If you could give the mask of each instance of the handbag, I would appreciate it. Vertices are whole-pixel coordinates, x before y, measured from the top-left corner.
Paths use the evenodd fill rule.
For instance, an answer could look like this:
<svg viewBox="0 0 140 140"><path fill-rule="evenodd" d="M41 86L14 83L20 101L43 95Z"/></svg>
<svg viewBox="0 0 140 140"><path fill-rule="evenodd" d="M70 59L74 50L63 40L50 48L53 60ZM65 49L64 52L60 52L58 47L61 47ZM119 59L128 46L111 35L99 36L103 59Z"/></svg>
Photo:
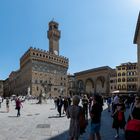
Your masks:
<svg viewBox="0 0 140 140"><path fill-rule="evenodd" d="M125 130L127 131L131 131L140 132L140 120L134 119L130 120L129 120L126 125Z"/></svg>

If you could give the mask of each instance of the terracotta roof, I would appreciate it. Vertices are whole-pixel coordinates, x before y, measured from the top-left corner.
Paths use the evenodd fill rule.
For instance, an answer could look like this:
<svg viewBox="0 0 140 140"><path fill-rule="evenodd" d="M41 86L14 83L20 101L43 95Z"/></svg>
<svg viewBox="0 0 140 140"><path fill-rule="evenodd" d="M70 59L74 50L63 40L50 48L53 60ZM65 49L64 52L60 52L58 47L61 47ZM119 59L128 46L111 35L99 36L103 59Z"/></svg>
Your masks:
<svg viewBox="0 0 140 140"><path fill-rule="evenodd" d="M137 44L137 37L140 30L140 11L139 14L136 27L134 38L133 43L136 44Z"/></svg>

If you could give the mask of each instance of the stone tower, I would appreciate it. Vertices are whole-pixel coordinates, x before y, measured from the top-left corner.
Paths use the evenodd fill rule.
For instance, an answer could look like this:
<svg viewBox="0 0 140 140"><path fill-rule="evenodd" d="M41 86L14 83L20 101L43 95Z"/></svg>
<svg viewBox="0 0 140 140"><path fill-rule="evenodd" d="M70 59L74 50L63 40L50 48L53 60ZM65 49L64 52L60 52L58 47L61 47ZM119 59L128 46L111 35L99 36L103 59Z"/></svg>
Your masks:
<svg viewBox="0 0 140 140"><path fill-rule="evenodd" d="M137 44L137 54L138 68L138 91L140 91L140 11L139 14L138 18L135 32L134 39L133 43L136 44Z"/></svg>
<svg viewBox="0 0 140 140"><path fill-rule="evenodd" d="M58 29L58 23L54 21L52 21L50 22L49 23L48 37L49 41L49 52L53 53L51 54L59 55L59 46L60 32Z"/></svg>

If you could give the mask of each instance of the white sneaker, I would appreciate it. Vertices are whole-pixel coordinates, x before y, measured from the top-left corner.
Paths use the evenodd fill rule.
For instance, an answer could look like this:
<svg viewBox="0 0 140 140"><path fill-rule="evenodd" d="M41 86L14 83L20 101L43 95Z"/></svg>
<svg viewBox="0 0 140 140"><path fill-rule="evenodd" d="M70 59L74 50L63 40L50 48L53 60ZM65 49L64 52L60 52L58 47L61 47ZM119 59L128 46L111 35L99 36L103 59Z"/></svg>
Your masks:
<svg viewBox="0 0 140 140"><path fill-rule="evenodd" d="M117 134L116 133L115 138L118 138L120 136Z"/></svg>

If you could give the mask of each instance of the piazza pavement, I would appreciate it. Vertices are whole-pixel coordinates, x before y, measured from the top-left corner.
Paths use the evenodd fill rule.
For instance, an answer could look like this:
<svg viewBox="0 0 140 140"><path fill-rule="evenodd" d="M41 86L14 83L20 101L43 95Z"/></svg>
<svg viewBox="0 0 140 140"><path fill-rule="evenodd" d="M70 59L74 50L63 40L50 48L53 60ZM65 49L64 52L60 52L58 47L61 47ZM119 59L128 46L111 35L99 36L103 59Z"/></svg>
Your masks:
<svg viewBox="0 0 140 140"><path fill-rule="evenodd" d="M16 118L17 110L15 110L15 103L10 101L10 110L7 114L5 104L6 106L5 100L2 104L2 106L0 109L0 140L68 140L68 132L69 124L70 120L63 114L62 117L59 117L56 109L55 108L53 100L46 100L48 101L41 104L35 104L38 102L35 100L29 100L31 101L26 101L23 103L23 108L21 108L21 116ZM115 130L112 129L112 120L111 115L112 114L107 111L107 106L108 105L104 104L104 110L102 113L102 118L101 125L102 123L101 130L101 134L102 140L115 140L114 135L115 137ZM90 121L89 119L89 124L87 128L85 133L81 136L79 140L88 140L89 134L90 125ZM119 140L124 140L124 132L122 131L121 130Z"/></svg>

